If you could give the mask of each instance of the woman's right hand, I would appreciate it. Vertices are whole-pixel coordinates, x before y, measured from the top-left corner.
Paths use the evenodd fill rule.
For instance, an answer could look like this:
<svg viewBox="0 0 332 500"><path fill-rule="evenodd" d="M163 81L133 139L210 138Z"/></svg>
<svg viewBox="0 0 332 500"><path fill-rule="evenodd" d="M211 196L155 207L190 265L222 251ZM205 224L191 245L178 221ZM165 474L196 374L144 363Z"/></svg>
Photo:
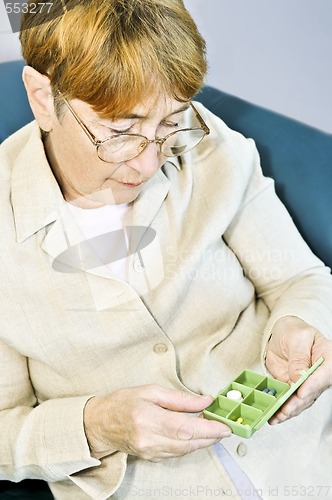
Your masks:
<svg viewBox="0 0 332 500"><path fill-rule="evenodd" d="M180 456L211 445L232 434L228 426L216 421L199 418L195 415L187 414L200 412L212 402L212 397L196 395L172 389L167 389L158 385L146 385L137 387L120 389L108 395L96 396L88 400L84 412L84 426L91 453L97 459L116 451L122 451L146 460L157 461L167 458Z"/></svg>

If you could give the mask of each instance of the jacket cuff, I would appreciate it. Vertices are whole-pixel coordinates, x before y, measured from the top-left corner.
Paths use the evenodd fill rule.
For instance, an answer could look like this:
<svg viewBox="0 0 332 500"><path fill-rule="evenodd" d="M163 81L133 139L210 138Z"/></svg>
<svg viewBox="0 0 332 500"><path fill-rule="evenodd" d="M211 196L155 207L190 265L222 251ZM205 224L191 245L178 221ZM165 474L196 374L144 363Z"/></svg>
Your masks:
<svg viewBox="0 0 332 500"><path fill-rule="evenodd" d="M47 401L35 409L35 411L41 411L41 429L44 430L40 433L44 442L45 463L50 472L54 475L54 481L62 480L69 475L86 468L98 466L102 462L91 456L87 439L84 431L83 418L83 413L87 400L91 398L91 394L90 396L55 399Z"/></svg>
<svg viewBox="0 0 332 500"><path fill-rule="evenodd" d="M125 475L127 463L127 454L122 452L117 452L101 459L101 463L99 467L94 467L81 471L70 476L67 477L88 495L95 500L106 500L120 487Z"/></svg>

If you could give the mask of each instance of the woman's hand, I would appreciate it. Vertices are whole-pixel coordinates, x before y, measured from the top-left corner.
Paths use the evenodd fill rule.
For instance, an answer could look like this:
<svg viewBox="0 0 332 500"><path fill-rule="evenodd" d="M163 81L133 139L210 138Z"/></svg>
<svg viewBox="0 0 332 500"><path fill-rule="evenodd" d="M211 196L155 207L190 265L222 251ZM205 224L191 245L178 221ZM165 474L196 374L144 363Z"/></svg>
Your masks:
<svg viewBox="0 0 332 500"><path fill-rule="evenodd" d="M324 362L301 386L297 391L270 420L270 424L280 423L299 414L314 403L323 391L332 385L332 341L327 339L314 328L299 318L287 315L276 322L272 330L267 352L266 365L272 376L287 383L296 382L301 375L301 371L310 368L320 357L324 357Z"/></svg>
<svg viewBox="0 0 332 500"><path fill-rule="evenodd" d="M116 450L122 451L152 461L158 461L165 458L180 456L211 445L232 434L229 427L216 421L209 420L186 414L200 412L212 402L212 396L199 396L176 390L166 389L157 385L147 385L138 387L120 389L109 395L92 397L87 403L84 412L84 427L92 455L96 458L100 458Z"/></svg>

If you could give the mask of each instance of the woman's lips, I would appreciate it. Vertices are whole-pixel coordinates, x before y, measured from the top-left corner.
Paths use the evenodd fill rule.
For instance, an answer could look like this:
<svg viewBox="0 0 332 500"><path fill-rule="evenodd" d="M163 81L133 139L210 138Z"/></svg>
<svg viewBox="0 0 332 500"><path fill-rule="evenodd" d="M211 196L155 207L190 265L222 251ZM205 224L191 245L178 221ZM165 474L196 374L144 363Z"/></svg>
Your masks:
<svg viewBox="0 0 332 500"><path fill-rule="evenodd" d="M141 185L145 181L135 182L137 183L132 183L128 182L130 183L119 181L115 181L118 183L127 187L137 187Z"/></svg>

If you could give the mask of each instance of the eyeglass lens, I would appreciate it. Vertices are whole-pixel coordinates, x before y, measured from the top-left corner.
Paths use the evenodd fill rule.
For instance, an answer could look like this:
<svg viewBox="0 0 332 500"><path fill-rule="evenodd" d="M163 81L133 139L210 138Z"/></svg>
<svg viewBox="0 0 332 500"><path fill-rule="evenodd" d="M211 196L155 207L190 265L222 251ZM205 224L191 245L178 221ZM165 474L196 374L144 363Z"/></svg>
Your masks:
<svg viewBox="0 0 332 500"><path fill-rule="evenodd" d="M121 162L130 160L142 152L145 147L147 146L148 142L143 136L126 134L122 134L122 135L112 138L101 144L98 148L98 155L101 160L108 162ZM201 129L190 129L186 130L181 130L174 132L168 136L166 140L161 144L160 149L162 154L167 157L177 156L181 154L184 154L195 147L203 139L205 132Z"/></svg>

